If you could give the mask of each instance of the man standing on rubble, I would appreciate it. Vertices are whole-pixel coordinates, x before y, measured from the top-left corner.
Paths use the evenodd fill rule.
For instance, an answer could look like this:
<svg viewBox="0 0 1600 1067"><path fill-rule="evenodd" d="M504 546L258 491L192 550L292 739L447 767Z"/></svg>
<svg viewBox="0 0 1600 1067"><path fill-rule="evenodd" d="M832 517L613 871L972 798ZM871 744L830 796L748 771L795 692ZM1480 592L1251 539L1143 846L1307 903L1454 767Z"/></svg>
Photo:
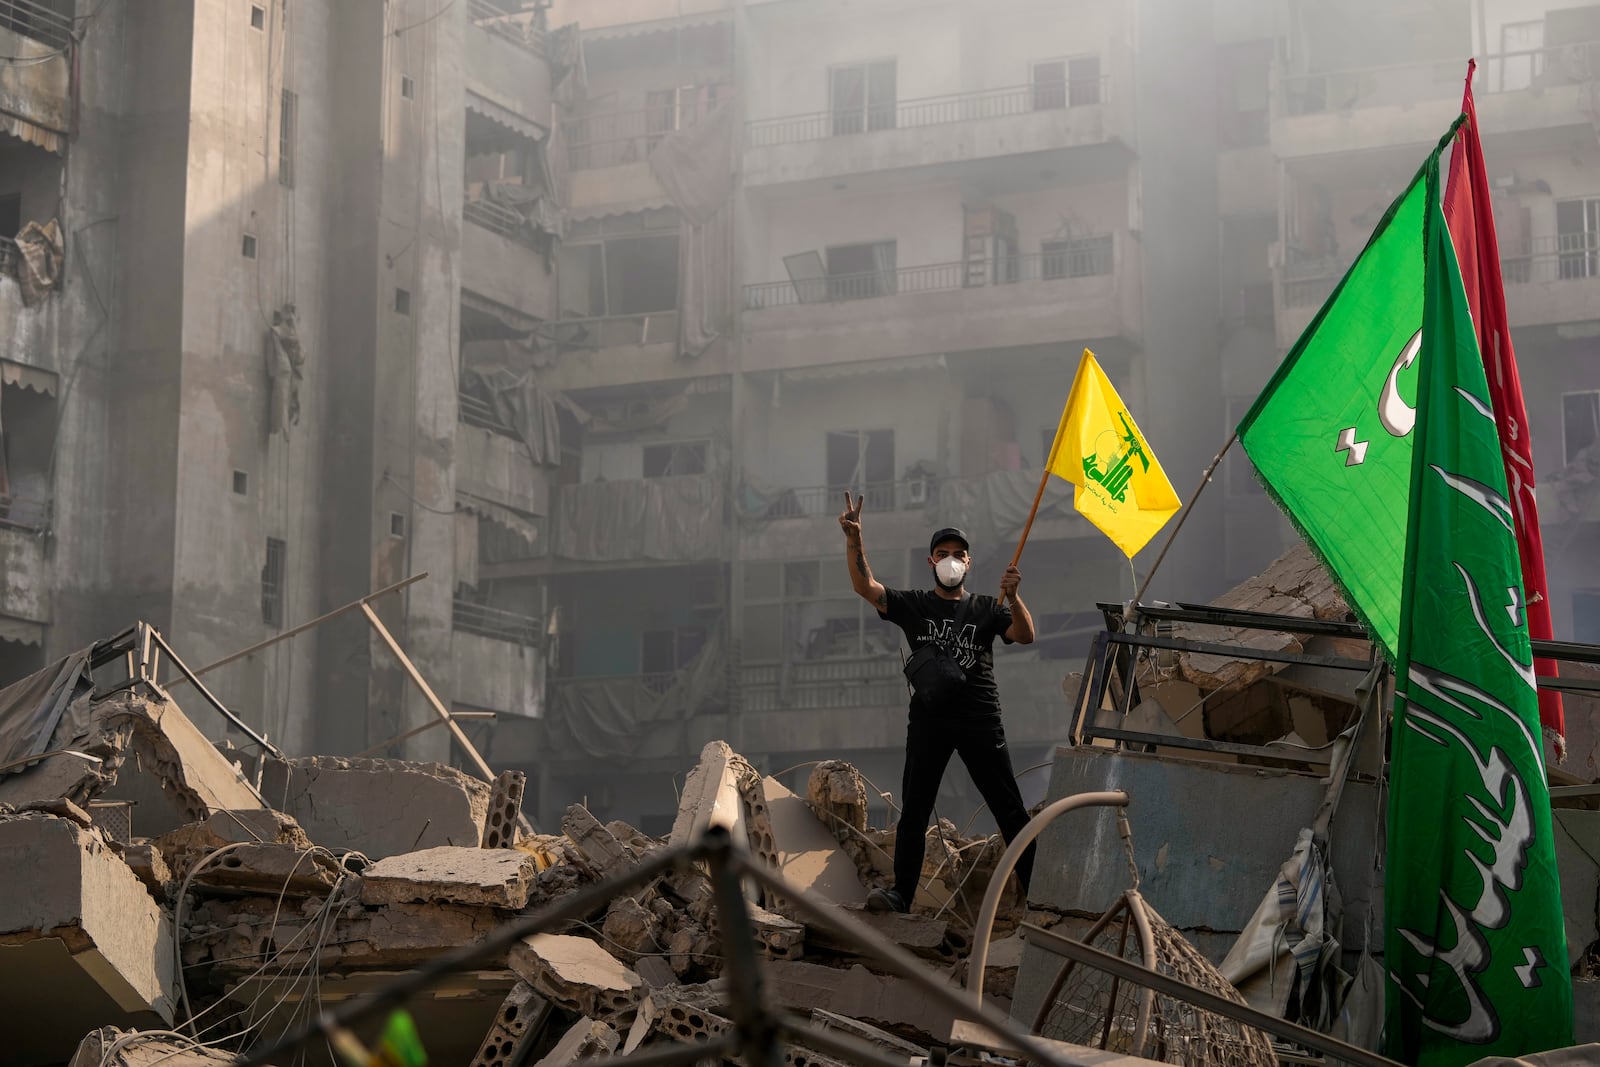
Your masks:
<svg viewBox="0 0 1600 1067"><path fill-rule="evenodd" d="M902 628L912 651L904 669L913 689L908 721L900 816L896 838L893 889L872 889L866 905L873 911L907 912L918 888L925 848L925 833L951 753L959 754L1008 844L1028 821L1008 751L993 670L992 642L1030 644L1035 638L1033 619L1018 594L1021 573L1009 566L1001 581L1001 599L969 592L963 587L970 565L968 540L959 528L941 528L931 538L927 562L935 582L931 590L891 590L875 579L865 558L860 517L865 497L852 500L848 491L839 521L846 538L847 564L854 591L877 609L879 616ZM1017 877L1026 896L1035 850L1029 847L1018 862Z"/></svg>

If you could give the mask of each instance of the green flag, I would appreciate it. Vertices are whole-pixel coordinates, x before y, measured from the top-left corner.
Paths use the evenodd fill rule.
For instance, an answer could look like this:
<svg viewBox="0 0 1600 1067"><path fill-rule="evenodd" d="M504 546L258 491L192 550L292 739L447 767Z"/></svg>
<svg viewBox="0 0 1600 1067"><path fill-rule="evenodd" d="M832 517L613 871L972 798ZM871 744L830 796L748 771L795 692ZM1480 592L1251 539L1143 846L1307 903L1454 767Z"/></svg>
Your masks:
<svg viewBox="0 0 1600 1067"><path fill-rule="evenodd" d="M1351 605L1392 661L1397 651L1411 461L1417 345L1423 310L1423 263L1419 247L1426 193L1419 179L1391 206L1337 290L1303 334L1239 427L1240 442L1272 495L1347 592Z"/></svg>
<svg viewBox="0 0 1600 1067"><path fill-rule="evenodd" d="M1425 292L1390 778L1385 896L1389 1051L1406 1062L1455 1066L1490 1055L1516 1056L1571 1043L1573 1018L1566 944L1520 564L1498 435L1474 326L1439 197L1438 151L1425 164Z"/></svg>
<svg viewBox="0 0 1600 1067"><path fill-rule="evenodd" d="M1512 1056L1571 1043L1571 991L1520 569L1496 426L1461 277L1439 202L1439 148L1376 229L1369 243L1241 424L1240 438L1275 500L1286 509L1396 664L1398 696L1391 749L1385 901L1389 1052L1407 1063L1456 1066L1495 1054Z"/></svg>

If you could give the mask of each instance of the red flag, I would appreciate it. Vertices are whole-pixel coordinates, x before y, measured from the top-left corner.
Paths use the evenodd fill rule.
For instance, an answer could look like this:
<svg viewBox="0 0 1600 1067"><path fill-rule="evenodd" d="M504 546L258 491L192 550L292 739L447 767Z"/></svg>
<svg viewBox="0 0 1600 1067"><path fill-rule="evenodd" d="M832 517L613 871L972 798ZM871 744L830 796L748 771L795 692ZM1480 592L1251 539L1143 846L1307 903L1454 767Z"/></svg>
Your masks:
<svg viewBox="0 0 1600 1067"><path fill-rule="evenodd" d="M1472 92L1474 61L1470 61L1462 107L1467 119L1458 133L1443 205L1478 337L1499 434L1522 569L1529 637L1550 640L1552 626L1542 540L1536 507L1533 457L1524 402L1510 332L1489 188ZM1558 691L1539 692L1540 723L1553 737L1558 759L1565 756L1563 708ZM1554 660L1536 659L1536 674L1554 676L1559 672Z"/></svg>

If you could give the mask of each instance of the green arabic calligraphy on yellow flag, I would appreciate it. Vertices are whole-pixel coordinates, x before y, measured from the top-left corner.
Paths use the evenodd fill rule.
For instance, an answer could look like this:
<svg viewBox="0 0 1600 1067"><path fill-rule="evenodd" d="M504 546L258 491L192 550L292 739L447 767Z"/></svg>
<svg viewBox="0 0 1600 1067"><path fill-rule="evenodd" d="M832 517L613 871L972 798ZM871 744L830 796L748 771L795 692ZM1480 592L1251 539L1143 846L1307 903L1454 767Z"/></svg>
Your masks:
<svg viewBox="0 0 1600 1067"><path fill-rule="evenodd" d="M1075 484L1074 507L1101 530L1130 558L1137 554L1182 505L1148 443L1091 351L1085 349L1046 464L1048 472Z"/></svg>

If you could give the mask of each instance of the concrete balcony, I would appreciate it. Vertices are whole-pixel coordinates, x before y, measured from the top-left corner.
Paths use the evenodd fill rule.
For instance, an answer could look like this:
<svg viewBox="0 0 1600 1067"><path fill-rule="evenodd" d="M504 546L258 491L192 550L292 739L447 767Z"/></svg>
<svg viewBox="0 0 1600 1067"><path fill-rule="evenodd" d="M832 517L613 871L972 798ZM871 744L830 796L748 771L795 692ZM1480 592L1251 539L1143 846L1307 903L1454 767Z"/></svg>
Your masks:
<svg viewBox="0 0 1600 1067"><path fill-rule="evenodd" d="M563 25L570 22L578 22L588 36L590 31L623 30L641 34L659 22L670 26L682 20L697 20L714 17L731 17L732 0L555 0L551 8L551 25Z"/></svg>
<svg viewBox="0 0 1600 1067"><path fill-rule="evenodd" d="M648 165L649 154L662 137L674 130L680 118L672 110L653 109L579 116L563 122L563 131L567 144L569 213L576 218L661 206L669 200Z"/></svg>
<svg viewBox="0 0 1600 1067"><path fill-rule="evenodd" d="M1551 237L1535 239L1531 253L1509 256L1502 248L1502 270L1509 320L1513 327L1547 325L1600 319L1600 241L1592 234L1576 234L1563 238ZM1277 343L1285 351L1291 348L1318 313L1351 264L1339 260L1302 268L1280 268L1274 281Z"/></svg>
<svg viewBox="0 0 1600 1067"><path fill-rule="evenodd" d="M743 322L744 366L748 371L777 370L855 361L1051 343L1096 344L1110 338L1136 342L1140 335L1141 297L1140 247L1133 234L1123 231L1080 239L1070 251L1008 258L992 262L959 262L746 286Z"/></svg>
<svg viewBox="0 0 1600 1067"><path fill-rule="evenodd" d="M537 622L457 600L451 646L454 682L451 693L452 703L524 717L539 717L543 710L545 667L543 651L536 643Z"/></svg>
<svg viewBox="0 0 1600 1067"><path fill-rule="evenodd" d="M1308 74L1275 73L1271 141L1276 156L1287 161L1339 153L1355 153L1404 146L1425 150L1437 142L1459 111L1464 72L1463 63L1452 60ZM1491 55L1481 61L1473 86L1484 139L1518 134L1517 145L1527 148L1564 146L1562 130L1590 126L1590 90L1600 69L1600 43L1576 43L1529 51Z"/></svg>
<svg viewBox="0 0 1600 1067"><path fill-rule="evenodd" d="M1545 325L1600 319L1600 241L1591 233L1536 239L1533 243L1533 251L1526 255L1506 255L1502 248L1502 270L1509 320L1513 327Z"/></svg>
<svg viewBox="0 0 1600 1067"><path fill-rule="evenodd" d="M572 390L627 385L641 382L676 381L727 373L729 365L726 345L715 343L694 360L678 357L678 311L670 311L565 319L547 324L545 331L557 353L551 366L541 373L541 382L547 382L552 389Z"/></svg>
<svg viewBox="0 0 1600 1067"><path fill-rule="evenodd" d="M743 164L745 185L750 188L835 180L849 176L916 170L955 176L1021 155L1034 155L1041 166L1058 170L1066 180L1105 180L1134 156L1135 120L1131 91L1131 66L1128 79L1114 82L1111 74L1055 86L1024 86L910 100L863 112L828 112L752 120L746 127Z"/></svg>
<svg viewBox="0 0 1600 1067"><path fill-rule="evenodd" d="M0 52L13 60L0 65L0 131L56 153L63 152L71 123L72 108L70 63L68 53L72 35L72 20L30 0L5 0L0 5Z"/></svg>
<svg viewBox="0 0 1600 1067"><path fill-rule="evenodd" d="M468 200L463 207L462 256L463 287L490 300L534 318L548 318L553 306L555 275L546 266L544 256L533 246L531 232L522 217L517 212L488 200Z"/></svg>
<svg viewBox="0 0 1600 1067"><path fill-rule="evenodd" d="M461 422L456 434L456 487L458 491L529 515L546 515L548 510L549 485L544 470L531 462L527 447L511 428L500 425L495 413L474 397L460 396Z"/></svg>
<svg viewBox="0 0 1600 1067"><path fill-rule="evenodd" d="M470 23L464 34L464 69L468 106L526 135L530 124L544 131L549 125L552 99L549 67L545 57L543 35L524 28L520 19L505 16L490 5L474 2L469 4Z"/></svg>
<svg viewBox="0 0 1600 1067"><path fill-rule="evenodd" d="M44 505L0 496L0 616L42 623L49 622L50 569L41 532L44 525Z"/></svg>

